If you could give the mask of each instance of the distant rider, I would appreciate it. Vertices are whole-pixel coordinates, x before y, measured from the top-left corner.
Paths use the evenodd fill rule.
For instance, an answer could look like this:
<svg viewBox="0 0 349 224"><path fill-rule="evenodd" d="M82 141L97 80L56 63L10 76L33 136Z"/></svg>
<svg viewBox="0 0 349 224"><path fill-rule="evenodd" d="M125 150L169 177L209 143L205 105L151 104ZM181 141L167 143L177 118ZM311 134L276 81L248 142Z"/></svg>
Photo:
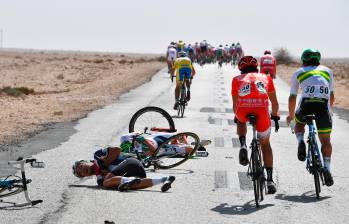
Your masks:
<svg viewBox="0 0 349 224"><path fill-rule="evenodd" d="M187 95L187 101L191 100L190 99L190 89L191 81L192 79L195 74L195 70L192 64L192 61L187 57L185 52L181 50L178 54L179 57L175 60L172 72L173 75L175 71L176 73L176 83L175 96L175 100L174 109L176 110L179 104L180 87L182 82L184 81L184 77L186 79Z"/></svg>
<svg viewBox="0 0 349 224"><path fill-rule="evenodd" d="M269 50L265 50L264 54L265 55L260 58L260 67L261 73L268 74L274 79L275 79L276 75L276 61L275 57L271 55L271 51Z"/></svg>

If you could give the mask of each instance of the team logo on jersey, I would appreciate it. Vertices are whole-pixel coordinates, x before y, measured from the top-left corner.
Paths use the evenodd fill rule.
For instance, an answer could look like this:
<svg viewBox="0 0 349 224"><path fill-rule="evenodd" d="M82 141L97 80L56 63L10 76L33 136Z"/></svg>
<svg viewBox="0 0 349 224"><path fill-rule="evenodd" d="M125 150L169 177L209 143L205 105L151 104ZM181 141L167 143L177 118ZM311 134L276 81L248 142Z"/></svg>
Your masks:
<svg viewBox="0 0 349 224"><path fill-rule="evenodd" d="M256 81L255 84L256 87L259 92L265 94L268 92L266 91L264 83L260 81Z"/></svg>
<svg viewBox="0 0 349 224"><path fill-rule="evenodd" d="M247 83L241 87L239 91L239 96L245 96L250 94L251 92L251 87L250 83Z"/></svg>

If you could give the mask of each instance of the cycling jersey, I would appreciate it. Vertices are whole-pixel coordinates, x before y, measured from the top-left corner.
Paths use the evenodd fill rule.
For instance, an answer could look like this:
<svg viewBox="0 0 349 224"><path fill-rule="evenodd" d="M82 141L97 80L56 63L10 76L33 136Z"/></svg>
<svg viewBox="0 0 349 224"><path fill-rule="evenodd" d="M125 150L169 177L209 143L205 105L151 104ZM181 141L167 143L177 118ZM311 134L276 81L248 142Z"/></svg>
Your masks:
<svg viewBox="0 0 349 224"><path fill-rule="evenodd" d="M142 134L141 136L150 144L156 149L162 144L177 133L173 132L169 133L170 132L155 132L151 134ZM186 142L171 142L171 147L164 147L163 151L160 153L174 153L172 152L181 153L185 153L187 147L190 147L190 145L187 145ZM135 132L131 133L129 133L122 136L121 137L121 143L126 142L132 142L133 137L139 136L139 134ZM148 151L148 146L139 142L135 141L135 147L132 152L138 151L139 152L143 152Z"/></svg>
<svg viewBox="0 0 349 224"><path fill-rule="evenodd" d="M252 113L257 116L256 128L259 133L265 133L265 135L270 134L270 125L271 127L270 117L268 109L269 102L268 94L275 91L274 83L271 77L260 73L250 73L246 74L242 74L233 78L232 84L232 88L231 95L237 97L236 108L236 116L239 121L243 123L247 123L247 115Z"/></svg>
<svg viewBox="0 0 349 224"><path fill-rule="evenodd" d="M94 158L93 165L95 172L96 177L97 175L97 181L98 185L102 185L103 181L102 169L103 170L105 170L109 172L112 172L112 170L125 160L129 158L130 158L130 156L123 153L120 153L119 157L117 158L108 165L106 165L102 159L99 158L104 157L108 155L109 149L109 148L98 149L94 154Z"/></svg>
<svg viewBox="0 0 349 224"><path fill-rule="evenodd" d="M299 102L297 110L295 115L295 119L297 123L305 124L304 116L314 114L317 128L319 134L327 134L331 133L332 129L332 120L330 112L330 107L329 102L330 96L334 89L334 83L333 74L331 70L324 66L321 65L317 66L306 66L302 67L295 72L292 77L291 82L291 88L290 95L297 95L299 87L301 88L301 99Z"/></svg>
<svg viewBox="0 0 349 224"><path fill-rule="evenodd" d="M275 58L271 55L265 55L261 57L260 62L260 69L261 73L268 74L270 74L274 79L276 72L276 62Z"/></svg>
<svg viewBox="0 0 349 224"><path fill-rule="evenodd" d="M190 59L191 58L185 57L179 57L181 58L177 58L174 63L174 67L176 70L176 77L177 81L183 81L184 79L184 77L188 79L192 78L191 77L192 72L193 68L192 63Z"/></svg>
<svg viewBox="0 0 349 224"><path fill-rule="evenodd" d="M171 48L168 48L167 52L168 56L167 60L170 61L174 61L177 57L177 50L173 47L169 47Z"/></svg>
<svg viewBox="0 0 349 224"><path fill-rule="evenodd" d="M329 99L331 93L334 89L334 83L333 74L331 70L324 66L321 65L317 66L308 66L302 67L296 71L293 75L291 79L291 88L290 95L297 95L299 87L301 88L301 98L318 98Z"/></svg>

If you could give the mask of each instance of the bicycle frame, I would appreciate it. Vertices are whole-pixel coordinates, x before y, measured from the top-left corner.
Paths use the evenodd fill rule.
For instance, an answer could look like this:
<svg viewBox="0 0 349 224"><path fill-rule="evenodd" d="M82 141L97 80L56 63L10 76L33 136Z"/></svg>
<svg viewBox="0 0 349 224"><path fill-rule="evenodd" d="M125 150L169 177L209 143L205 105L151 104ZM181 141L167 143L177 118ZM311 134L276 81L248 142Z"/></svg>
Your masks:
<svg viewBox="0 0 349 224"><path fill-rule="evenodd" d="M23 187L25 198L27 202L19 204L15 203L11 203L13 204L12 206L0 207L0 208L13 207L21 207L30 205L33 206L39 203L41 203L44 201L40 200L31 200L28 193L27 188L27 183L28 185L31 181L31 180L26 178L25 171L25 166L24 168L25 163L31 163L36 161L36 159L20 159L22 160L14 161L9 161L8 164L11 165L20 165L21 175L21 180ZM10 180L7 180L10 182L8 187L10 188L11 187L15 185L16 183Z"/></svg>
<svg viewBox="0 0 349 224"><path fill-rule="evenodd" d="M311 168L313 163L312 158L312 153L313 153L320 163L319 166L320 164L321 171L323 170L324 164L322 156L322 153L321 153L317 143L316 136L316 130L313 121L312 121L308 123L309 134L308 135L308 150L307 157L306 168L311 174L312 172ZM322 174L321 177L322 183L323 181Z"/></svg>

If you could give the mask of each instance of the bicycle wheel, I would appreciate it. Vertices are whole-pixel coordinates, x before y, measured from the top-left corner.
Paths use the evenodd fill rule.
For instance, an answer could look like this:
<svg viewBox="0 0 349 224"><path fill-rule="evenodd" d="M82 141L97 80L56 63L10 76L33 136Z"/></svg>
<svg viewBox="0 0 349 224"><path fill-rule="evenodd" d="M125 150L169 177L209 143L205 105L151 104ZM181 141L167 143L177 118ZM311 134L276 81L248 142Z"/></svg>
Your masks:
<svg viewBox="0 0 349 224"><path fill-rule="evenodd" d="M258 162L258 149L252 149L251 161L252 163L252 178L254 190L254 194L255 198L256 207L259 207L259 199L261 190L260 187L260 182L258 176L259 170L260 168Z"/></svg>
<svg viewBox="0 0 349 224"><path fill-rule="evenodd" d="M200 141L199 137L195 134L191 132L184 132L175 135L171 137L161 144L155 152L153 158L156 167L162 169L167 169L175 167L183 163L191 157L195 153L199 146Z"/></svg>
<svg viewBox="0 0 349 224"><path fill-rule="evenodd" d="M175 125L173 120L171 116L164 110L158 107L150 106L149 107L145 107L137 111L132 117L129 124L129 132L133 132L137 131L140 132L144 132L145 130L150 131L155 128L169 129L175 131Z"/></svg>
<svg viewBox="0 0 349 224"><path fill-rule="evenodd" d="M9 188L6 187L0 188L0 198L6 197L9 196L22 192L24 189L22 184L16 184L22 182L22 179L20 177L14 176L12 176L8 178L7 177L6 181L15 181L15 184L14 184Z"/></svg>
<svg viewBox="0 0 349 224"><path fill-rule="evenodd" d="M184 85L186 84L183 83L180 90L180 96L179 105L177 111L178 118L179 117L183 118L184 114L185 107L186 103L186 89Z"/></svg>
<svg viewBox="0 0 349 224"><path fill-rule="evenodd" d="M314 178L315 190L316 194L316 198L319 198L321 190L320 181L320 168L318 160L318 156L315 155L314 148L312 147L310 147L311 152L312 164L312 170Z"/></svg>

